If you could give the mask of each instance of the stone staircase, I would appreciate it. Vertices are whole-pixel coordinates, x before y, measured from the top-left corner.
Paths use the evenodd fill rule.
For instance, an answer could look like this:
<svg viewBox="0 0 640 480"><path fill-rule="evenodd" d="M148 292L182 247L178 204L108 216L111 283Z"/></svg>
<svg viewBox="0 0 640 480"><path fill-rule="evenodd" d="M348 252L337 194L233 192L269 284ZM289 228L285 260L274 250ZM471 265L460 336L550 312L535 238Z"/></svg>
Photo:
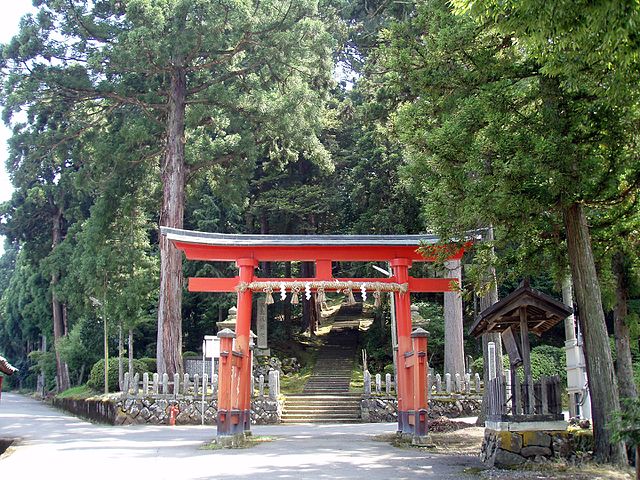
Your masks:
<svg viewBox="0 0 640 480"><path fill-rule="evenodd" d="M285 401L282 417L282 423L349 423L360 422L360 393L349 393L349 387L356 354L358 339L358 330L362 308L360 303L360 308L342 306L337 314L331 330L327 335L326 342L320 351L312 374L305 386L302 394L288 395Z"/></svg>
<svg viewBox="0 0 640 480"><path fill-rule="evenodd" d="M282 423L357 423L361 422L360 410L360 404L361 394L342 393L333 395L307 394L287 395L281 419Z"/></svg>

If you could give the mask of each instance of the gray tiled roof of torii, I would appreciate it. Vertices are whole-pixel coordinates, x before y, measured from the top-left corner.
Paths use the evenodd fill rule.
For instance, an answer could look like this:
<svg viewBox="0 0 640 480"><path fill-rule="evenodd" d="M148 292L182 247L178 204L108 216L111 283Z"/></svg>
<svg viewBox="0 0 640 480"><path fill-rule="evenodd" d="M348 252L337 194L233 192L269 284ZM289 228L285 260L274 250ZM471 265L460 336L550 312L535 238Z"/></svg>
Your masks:
<svg viewBox="0 0 640 480"><path fill-rule="evenodd" d="M10 376L11 375L17 371L18 369L12 366L4 357L0 356L0 372Z"/></svg>

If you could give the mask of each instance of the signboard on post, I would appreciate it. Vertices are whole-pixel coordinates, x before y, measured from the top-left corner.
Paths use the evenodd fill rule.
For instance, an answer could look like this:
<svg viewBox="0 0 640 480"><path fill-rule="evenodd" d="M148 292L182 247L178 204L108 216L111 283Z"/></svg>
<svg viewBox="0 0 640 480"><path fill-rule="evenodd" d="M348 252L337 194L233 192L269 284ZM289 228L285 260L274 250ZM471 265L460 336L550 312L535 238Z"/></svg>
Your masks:
<svg viewBox="0 0 640 480"><path fill-rule="evenodd" d="M220 358L220 342L218 336L204 336L204 354L206 358Z"/></svg>

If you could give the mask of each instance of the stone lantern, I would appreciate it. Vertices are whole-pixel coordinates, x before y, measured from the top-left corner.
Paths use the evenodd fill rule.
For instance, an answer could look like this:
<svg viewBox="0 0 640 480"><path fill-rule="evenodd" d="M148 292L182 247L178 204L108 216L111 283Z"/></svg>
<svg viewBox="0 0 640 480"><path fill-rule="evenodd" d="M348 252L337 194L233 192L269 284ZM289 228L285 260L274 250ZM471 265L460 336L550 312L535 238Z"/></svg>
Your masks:
<svg viewBox="0 0 640 480"><path fill-rule="evenodd" d="M419 312L419 307L413 303L410 307L411 315L412 326L412 330L419 328L426 330L431 319L426 319L421 316Z"/></svg>
<svg viewBox="0 0 640 480"><path fill-rule="evenodd" d="M227 328L235 332L236 327L237 315L237 308L233 305L228 311L228 315L226 319L221 322L217 322L218 331L220 331Z"/></svg>

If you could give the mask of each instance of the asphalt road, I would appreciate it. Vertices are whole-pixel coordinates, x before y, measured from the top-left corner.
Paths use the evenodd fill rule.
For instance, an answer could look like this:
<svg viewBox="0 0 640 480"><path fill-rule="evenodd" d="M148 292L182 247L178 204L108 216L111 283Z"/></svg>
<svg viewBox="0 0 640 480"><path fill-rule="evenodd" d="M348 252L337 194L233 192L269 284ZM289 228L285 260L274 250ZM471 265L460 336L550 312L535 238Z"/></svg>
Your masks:
<svg viewBox="0 0 640 480"><path fill-rule="evenodd" d="M20 395L3 393L0 402L0 439L13 438L20 439L0 459L0 479L58 479L71 480L128 479L137 478L142 480L185 479L193 480L250 478L257 479L430 479L465 479L464 468L482 466L476 457L427 454L419 450L395 448L384 442L373 440L376 435L395 432L396 424L305 425L256 426L252 428L254 435L274 437L273 441L261 443L251 448L224 450L206 450L201 448L215 437L215 427L183 426L135 426L117 427L92 424Z"/></svg>

